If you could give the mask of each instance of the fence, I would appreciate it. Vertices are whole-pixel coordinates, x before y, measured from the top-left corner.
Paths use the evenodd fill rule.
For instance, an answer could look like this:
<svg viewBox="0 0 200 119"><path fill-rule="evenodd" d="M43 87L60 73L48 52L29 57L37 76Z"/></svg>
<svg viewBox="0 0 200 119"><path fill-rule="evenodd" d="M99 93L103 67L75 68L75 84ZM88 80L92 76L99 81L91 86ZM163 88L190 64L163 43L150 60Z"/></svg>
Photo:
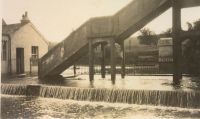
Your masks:
<svg viewBox="0 0 200 119"><path fill-rule="evenodd" d="M125 69L126 74L130 75L145 74L159 74L159 65L149 66L139 66L129 65L131 66L126 66L126 71ZM89 70L88 66L76 66L76 74L79 75L87 75L89 74ZM74 68L73 66L71 67L64 72L63 74L73 74L74 72ZM98 65L96 65L94 70L95 74L101 74L101 67ZM121 74L121 67L119 66L116 67L116 72L117 74ZM110 66L106 66L106 74L110 74Z"/></svg>
<svg viewBox="0 0 200 119"><path fill-rule="evenodd" d="M38 60L40 59L36 58L32 58L31 56L30 61L30 75L37 75L38 73Z"/></svg>

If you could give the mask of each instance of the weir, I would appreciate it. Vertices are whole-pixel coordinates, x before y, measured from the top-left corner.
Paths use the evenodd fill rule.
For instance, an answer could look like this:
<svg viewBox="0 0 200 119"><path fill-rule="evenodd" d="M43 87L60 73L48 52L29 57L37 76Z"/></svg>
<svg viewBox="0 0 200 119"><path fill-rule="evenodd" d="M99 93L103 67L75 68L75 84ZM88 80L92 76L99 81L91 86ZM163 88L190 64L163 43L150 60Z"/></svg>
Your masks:
<svg viewBox="0 0 200 119"><path fill-rule="evenodd" d="M40 97L50 98L69 99L83 101L97 101L102 102L121 103L138 104L143 105L170 106L174 107L193 108L200 108L200 101L199 103L200 96L200 92L198 91L171 91L149 90L142 90L120 89L115 89L87 88L67 87L55 86L51 86L35 85L35 87L39 88L38 92L34 92ZM2 84L1 87L1 94L22 95L30 96L27 90L31 91L32 88L33 90L33 84L31 88L31 86L11 84ZM35 95L30 95L33 96L35 96Z"/></svg>

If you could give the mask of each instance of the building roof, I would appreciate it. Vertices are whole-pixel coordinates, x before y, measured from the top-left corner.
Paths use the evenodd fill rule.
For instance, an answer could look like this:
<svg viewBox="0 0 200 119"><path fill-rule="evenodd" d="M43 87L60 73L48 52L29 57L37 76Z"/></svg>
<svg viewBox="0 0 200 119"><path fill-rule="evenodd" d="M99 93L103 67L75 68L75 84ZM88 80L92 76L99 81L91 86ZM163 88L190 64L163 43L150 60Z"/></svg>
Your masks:
<svg viewBox="0 0 200 119"><path fill-rule="evenodd" d="M9 35L13 34L17 31L24 26L28 24L30 24L30 25L42 38L45 42L45 43L49 44L49 43L44 37L36 28L31 22L28 17L28 13L26 11L25 14L22 15L22 18L20 23L12 24L5 24L7 23L3 20L5 19L2 19L2 35Z"/></svg>
<svg viewBox="0 0 200 119"><path fill-rule="evenodd" d="M30 21L28 17L28 12L24 12L26 13L22 15L21 23L11 24L6 24L5 20L3 18L2 21L2 34L10 35L11 34L15 32L20 29L20 28L28 23L30 23Z"/></svg>
<svg viewBox="0 0 200 119"><path fill-rule="evenodd" d="M4 19L2 19L2 26L5 25L6 25L6 23Z"/></svg>
<svg viewBox="0 0 200 119"><path fill-rule="evenodd" d="M20 23L17 23L15 24L3 25L2 28L2 34L5 35L9 35L14 33L27 24L29 24L27 23L22 23L24 24ZM31 23L32 28L38 33L47 44L49 44L49 43L44 37L35 27L30 21L29 23Z"/></svg>
<svg viewBox="0 0 200 119"><path fill-rule="evenodd" d="M11 34L15 32L21 28L23 25L24 27L24 24L18 23L17 24L13 24L5 25L2 26L2 34Z"/></svg>

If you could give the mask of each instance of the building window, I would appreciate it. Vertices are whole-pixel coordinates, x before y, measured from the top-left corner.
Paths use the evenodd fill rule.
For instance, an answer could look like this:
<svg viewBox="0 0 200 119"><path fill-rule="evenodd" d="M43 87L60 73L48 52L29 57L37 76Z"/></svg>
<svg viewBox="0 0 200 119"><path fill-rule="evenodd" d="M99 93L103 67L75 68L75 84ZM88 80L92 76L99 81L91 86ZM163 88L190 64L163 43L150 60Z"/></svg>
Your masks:
<svg viewBox="0 0 200 119"><path fill-rule="evenodd" d="M39 57L39 53L38 46L32 46L32 58L34 59L38 59Z"/></svg>
<svg viewBox="0 0 200 119"><path fill-rule="evenodd" d="M32 46L31 50L32 54L32 56L30 60L32 66L37 66L38 64L39 53L38 46Z"/></svg>
<svg viewBox="0 0 200 119"><path fill-rule="evenodd" d="M7 60L7 41L2 41L2 60L5 60L3 61Z"/></svg>

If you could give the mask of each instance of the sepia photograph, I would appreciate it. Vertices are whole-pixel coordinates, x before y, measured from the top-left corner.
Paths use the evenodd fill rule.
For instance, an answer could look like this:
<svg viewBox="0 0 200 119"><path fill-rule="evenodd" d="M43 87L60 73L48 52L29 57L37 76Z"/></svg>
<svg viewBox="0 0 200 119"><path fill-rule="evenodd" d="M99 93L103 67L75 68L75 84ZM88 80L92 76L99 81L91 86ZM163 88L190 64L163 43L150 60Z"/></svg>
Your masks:
<svg viewBox="0 0 200 119"><path fill-rule="evenodd" d="M1 75L0 102L1 108L0 119L200 119L200 0L0 0L0 16L2 23L0 28L1 38L1 63Z"/></svg>

